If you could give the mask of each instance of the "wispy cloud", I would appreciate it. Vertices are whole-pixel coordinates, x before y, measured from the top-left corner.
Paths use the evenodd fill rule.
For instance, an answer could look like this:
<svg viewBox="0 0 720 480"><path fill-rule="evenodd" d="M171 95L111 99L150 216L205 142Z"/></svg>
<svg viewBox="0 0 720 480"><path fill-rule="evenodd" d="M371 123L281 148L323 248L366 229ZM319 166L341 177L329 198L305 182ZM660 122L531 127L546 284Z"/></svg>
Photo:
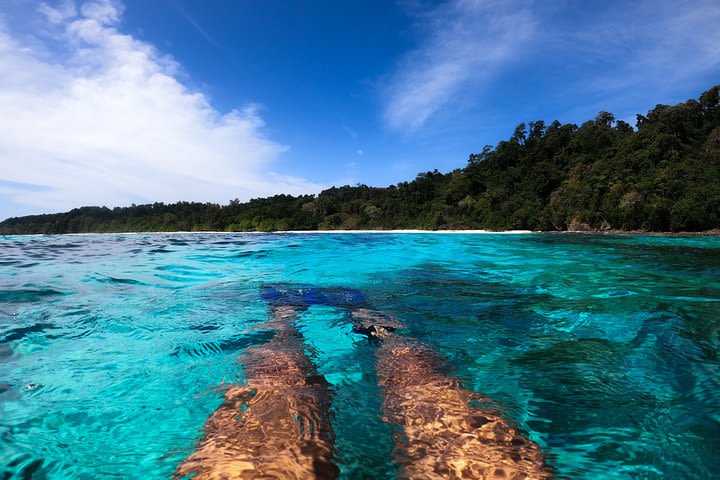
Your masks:
<svg viewBox="0 0 720 480"><path fill-rule="evenodd" d="M359 136L358 135L357 131L344 124L343 123L342 127L345 132L351 137L353 138L357 138Z"/></svg>
<svg viewBox="0 0 720 480"><path fill-rule="evenodd" d="M0 127L0 194L19 205L33 205L39 210L60 210L87 204L123 205L133 202L191 200L224 202L233 197L247 198L279 192L296 193L319 190L320 186L301 179L272 173L272 163L287 147L268 138L257 106L249 105L224 113L217 111L202 93L190 90L176 78L177 65L150 45L117 30L123 10L120 4L106 0L85 2L78 8L67 2L52 6L43 3L38 10L45 16L47 31L27 43L28 33L16 34L0 23ZM42 38L52 38L61 48L43 47ZM30 190L22 185L45 186Z"/></svg>
<svg viewBox="0 0 720 480"><path fill-rule="evenodd" d="M618 91L626 89L643 88L653 91L672 89L679 83L717 69L720 65L720 5L716 0L679 0L671 2L646 1L613 3L587 21L566 31L556 31L551 33L555 38L555 49L570 49L586 63L602 64L604 68L599 72L594 69L587 69L595 73L594 79L586 84L589 89L605 91Z"/></svg>
<svg viewBox="0 0 720 480"><path fill-rule="evenodd" d="M416 20L416 30L421 40L418 48L407 53L399 62L395 71L384 82L384 117L387 126L396 131L415 132L444 111L458 112L481 107L476 103L491 85L492 78L509 72L515 79L532 78L539 89L535 94L552 95L557 104L570 97L583 117L591 107L618 109L621 115L651 107L647 102L671 98L679 101L677 92L709 87L708 79L720 69L720 6L717 0L683 0L660 2L653 0L588 2L580 4L572 2L543 2L515 0L449 0L427 11L417 2L411 13Z"/></svg>
<svg viewBox="0 0 720 480"><path fill-rule="evenodd" d="M46 3L40 3L38 7L38 11L46 16L49 21L56 24L64 21L77 15L76 5L71 0L66 0L53 7L50 6Z"/></svg>
<svg viewBox="0 0 720 480"><path fill-rule="evenodd" d="M173 0L169 0L169 4L205 39L209 43L218 48L223 48L192 15L183 8L177 1Z"/></svg>
<svg viewBox="0 0 720 480"><path fill-rule="evenodd" d="M516 52L531 36L535 26L535 21L527 2L512 0L505 1L485 0L450 0L430 11L417 13L417 24L425 39L419 48L407 54L399 64L396 71L389 79L385 90L386 104L384 115L387 123L393 129L411 131L418 129L436 112L453 101L463 88L489 78L515 57Z"/></svg>

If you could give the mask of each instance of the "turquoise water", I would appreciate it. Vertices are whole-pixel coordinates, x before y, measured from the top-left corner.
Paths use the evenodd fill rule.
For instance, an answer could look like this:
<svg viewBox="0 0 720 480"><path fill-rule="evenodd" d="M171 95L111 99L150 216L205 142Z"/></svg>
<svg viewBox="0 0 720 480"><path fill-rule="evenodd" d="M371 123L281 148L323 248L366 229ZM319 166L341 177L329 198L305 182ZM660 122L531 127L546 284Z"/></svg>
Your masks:
<svg viewBox="0 0 720 480"><path fill-rule="evenodd" d="M260 297L260 285L276 282L361 289L376 307L396 315L407 327L406 333L442 353L446 372L461 379L465 387L484 394L541 446L557 475L578 479L663 478L712 478L720 463L720 238L568 235L304 234L177 234L169 235L123 235L0 237L0 478L168 478L198 440L207 417L221 403L222 385L243 380L235 357L247 347L267 342L273 333L252 328L267 319L268 309ZM393 478L392 431L380 417L381 401L373 369L374 347L352 331L341 309L315 305L299 318L309 355L332 385L336 457L344 478Z"/></svg>

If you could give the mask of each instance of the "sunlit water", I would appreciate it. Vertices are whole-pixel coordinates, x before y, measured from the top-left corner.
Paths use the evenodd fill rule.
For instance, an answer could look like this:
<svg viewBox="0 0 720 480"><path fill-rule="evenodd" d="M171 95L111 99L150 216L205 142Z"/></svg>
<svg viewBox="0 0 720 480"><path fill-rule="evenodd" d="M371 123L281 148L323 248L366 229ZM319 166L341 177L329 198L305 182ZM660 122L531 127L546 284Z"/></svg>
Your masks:
<svg viewBox="0 0 720 480"><path fill-rule="evenodd" d="M263 284L288 283L323 287L340 286L362 290L376 308L395 314L407 328L404 333L443 354L445 372L460 379L466 388L486 395L542 448L555 474L572 478L713 478L720 462L720 239L582 235L292 234L178 234L17 237L0 237L0 478L168 478L201 438L204 422L222 401L222 385L244 380L236 356L249 346L267 343L273 333L255 327L269 317L259 289ZM316 367L331 383L335 457L344 478L393 478L393 431L381 419L381 399L374 370L374 346L352 331L344 310L330 306L313 306L300 317L299 326Z"/></svg>

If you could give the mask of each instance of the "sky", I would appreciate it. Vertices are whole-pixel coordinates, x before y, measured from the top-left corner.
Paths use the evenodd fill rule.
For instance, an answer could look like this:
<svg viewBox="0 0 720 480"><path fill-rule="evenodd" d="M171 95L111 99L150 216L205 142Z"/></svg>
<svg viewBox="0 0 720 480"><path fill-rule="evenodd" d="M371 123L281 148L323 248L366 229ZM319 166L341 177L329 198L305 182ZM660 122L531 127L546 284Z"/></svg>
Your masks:
<svg viewBox="0 0 720 480"><path fill-rule="evenodd" d="M659 104L673 104L695 97L720 81L720 3L715 0L636 1L428 0L291 1L149 0L62 0L42 2L4 0L0 2L0 218L63 211L86 205L126 206L135 203L194 201L223 203L282 193L318 193L329 186L361 183L380 187L414 178L418 172L436 169L445 172L464 166L469 155L510 136L517 123L538 120L583 123L604 109L635 125L635 116Z"/></svg>

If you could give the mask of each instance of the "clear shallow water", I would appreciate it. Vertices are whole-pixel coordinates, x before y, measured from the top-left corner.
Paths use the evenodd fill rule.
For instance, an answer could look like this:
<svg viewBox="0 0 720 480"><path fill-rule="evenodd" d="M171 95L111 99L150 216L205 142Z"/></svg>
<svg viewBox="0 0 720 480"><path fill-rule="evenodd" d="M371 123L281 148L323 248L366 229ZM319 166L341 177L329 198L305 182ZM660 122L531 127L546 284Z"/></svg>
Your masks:
<svg viewBox="0 0 720 480"><path fill-rule="evenodd" d="M270 282L361 289L377 308L393 313L407 326L408 334L444 354L446 372L461 379L467 388L485 394L544 449L556 474L572 478L713 478L720 460L720 238L564 235L300 234L268 235L180 234L17 237L0 237L0 478L168 478L198 440L205 420L221 402L221 384L243 380L243 374L235 359L245 348L267 342L273 333L252 328L267 319L268 309L260 296L260 286ZM353 334L342 309L316 305L302 315L299 326L317 369L332 383L336 456L344 478L393 478L392 430L380 420L381 401L373 369L374 349L363 337Z"/></svg>

